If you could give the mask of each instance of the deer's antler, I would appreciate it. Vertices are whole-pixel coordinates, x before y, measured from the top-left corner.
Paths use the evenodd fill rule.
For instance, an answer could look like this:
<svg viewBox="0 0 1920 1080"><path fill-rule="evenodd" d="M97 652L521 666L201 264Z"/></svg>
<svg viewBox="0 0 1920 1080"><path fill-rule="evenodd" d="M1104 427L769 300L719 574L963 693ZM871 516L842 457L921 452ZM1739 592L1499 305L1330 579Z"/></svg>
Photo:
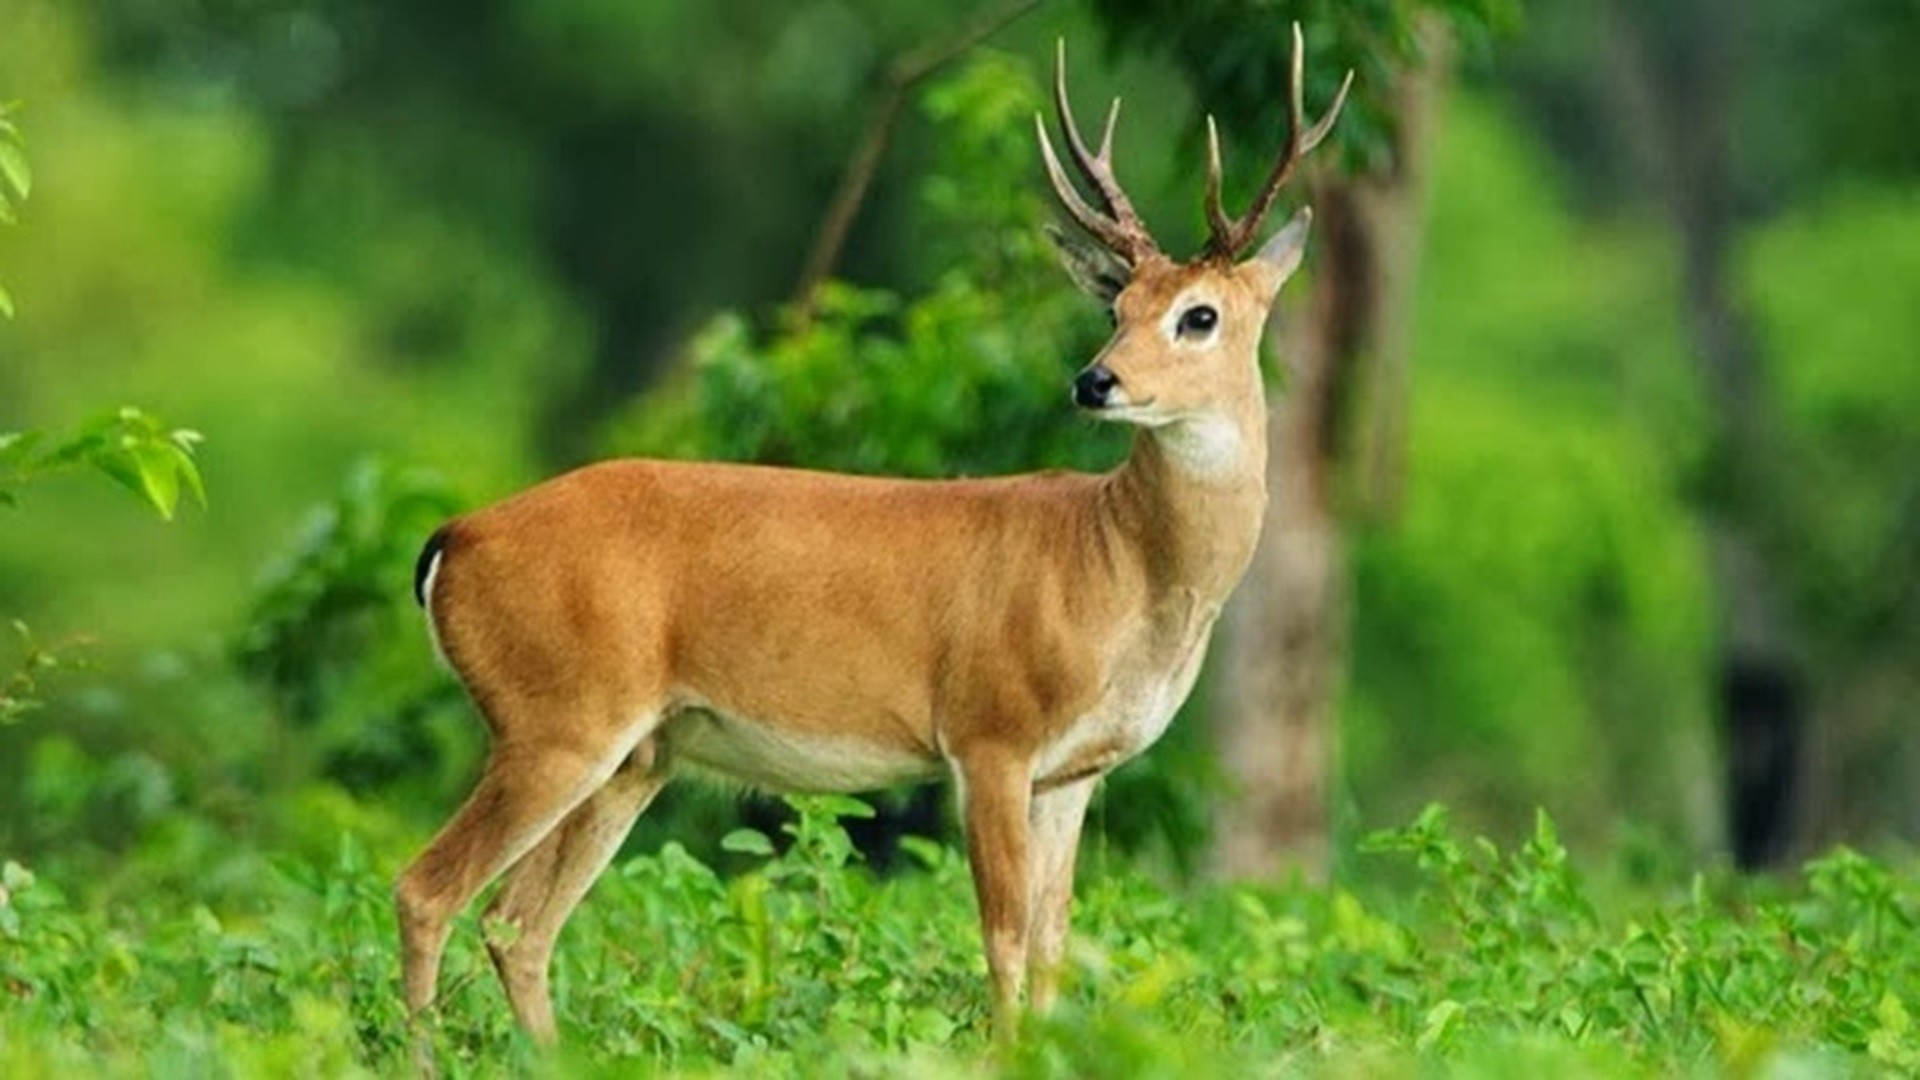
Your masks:
<svg viewBox="0 0 1920 1080"><path fill-rule="evenodd" d="M1222 169L1218 133L1211 115L1207 119L1209 170L1206 197L1206 212L1211 234L1207 252L1218 257L1232 259L1254 239L1280 188L1287 182L1300 160L1321 143L1332 128L1342 108L1355 74L1349 69L1330 108L1310 129L1305 125L1303 98L1304 64L1302 35L1298 22L1292 25L1292 45L1288 110L1289 122L1288 138L1267 179L1243 216L1229 219L1221 203Z"/></svg>
<svg viewBox="0 0 1920 1080"><path fill-rule="evenodd" d="M1112 141L1120 104L1117 96L1110 107L1098 153L1090 153L1081 135L1069 104L1066 87L1064 40L1057 43L1054 95L1059 124L1078 169L1097 192L1107 211L1103 214L1087 204L1067 176L1048 137L1044 120L1038 113L1035 118L1040 147L1051 183L1062 204L1081 226L1130 264L1136 264L1159 249L1114 175L1111 158Z"/></svg>

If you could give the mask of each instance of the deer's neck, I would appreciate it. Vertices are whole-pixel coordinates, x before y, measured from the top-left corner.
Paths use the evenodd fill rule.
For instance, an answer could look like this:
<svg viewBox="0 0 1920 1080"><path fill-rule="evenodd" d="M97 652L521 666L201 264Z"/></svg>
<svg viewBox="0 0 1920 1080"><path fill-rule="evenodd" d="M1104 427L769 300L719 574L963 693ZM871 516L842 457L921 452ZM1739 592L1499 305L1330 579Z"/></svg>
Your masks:
<svg viewBox="0 0 1920 1080"><path fill-rule="evenodd" d="M1130 458L1108 477L1108 524L1118 542L1133 549L1146 572L1150 604L1179 590L1208 605L1223 603L1244 572L1258 538L1265 509L1267 451L1266 412L1257 398L1251 406L1233 413L1209 414L1138 432Z"/></svg>

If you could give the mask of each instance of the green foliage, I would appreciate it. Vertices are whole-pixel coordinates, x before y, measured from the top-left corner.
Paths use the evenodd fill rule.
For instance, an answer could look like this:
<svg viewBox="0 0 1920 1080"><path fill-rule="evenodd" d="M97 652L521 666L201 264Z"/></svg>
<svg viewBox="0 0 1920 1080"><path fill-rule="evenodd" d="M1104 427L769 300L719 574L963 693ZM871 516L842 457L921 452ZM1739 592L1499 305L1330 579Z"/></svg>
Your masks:
<svg viewBox="0 0 1920 1080"><path fill-rule="evenodd" d="M1920 1053L1912 1012L1920 1006L1920 879L1842 848L1807 865L1800 885L1702 876L1670 895L1638 894L1612 907L1595 903L1544 813L1517 849L1459 836L1436 807L1367 846L1415 862L1421 882L1405 903L1367 902L1347 890L1208 888L1175 895L1130 870L1082 882L1064 1006L996 1060L987 1055L986 991L964 859L944 845L910 841L917 870L881 880L862 871L839 819L871 813L859 801L798 799L779 854L764 835L741 832L727 844L760 860L750 871L725 879L675 844L616 865L581 909L560 945L554 981L564 1047L543 1056L513 1030L471 917L456 927L428 1036L443 1068L454 1074L738 1071L755 1075L1170 1075L1253 1069L1346 1074L1475 1074L1527 1060L1557 1075L1669 1075L1716 1068L1741 1075L1795 1069L1825 1076L1914 1067ZM108 904L10 861L0 872L0 983L10 995L0 1065L6 1072L389 1073L407 1068L408 1035L399 1000L387 863L390 855L346 830L329 850L262 863L220 845L201 850L193 870L246 883L217 902L141 883L180 849L152 850L118 886L143 891L141 904Z"/></svg>
<svg viewBox="0 0 1920 1080"><path fill-rule="evenodd" d="M404 778L433 778L426 790L443 791L473 755L475 730L454 681L435 667L409 586L415 558L427 536L457 509L457 501L439 476L364 461L353 469L336 498L313 513L295 542L267 568L232 649L237 668L267 695L278 721L304 733L299 743L317 771L360 792Z"/></svg>
<svg viewBox="0 0 1920 1080"><path fill-rule="evenodd" d="M926 244L948 267L928 294L911 297L837 282L825 287L812 320L763 335L742 314L722 313L691 338L683 375L633 408L614 428L607 447L618 452L793 464L846 471L924 476L994 474L1048 465L1103 466L1119 458L1124 437L1080 420L1067 405L1071 373L1099 347L1099 309L1068 286L1041 231L1040 191L1030 180L1032 149L1026 122L1041 100L1026 68L1009 59L985 53L924 97L939 155L922 188Z"/></svg>
<svg viewBox="0 0 1920 1080"><path fill-rule="evenodd" d="M81 642L44 643L38 640L25 622L15 619L9 623L18 648L18 658L11 671L0 684L0 726L11 725L43 704L39 699L40 681L60 668L73 665L73 654Z"/></svg>
<svg viewBox="0 0 1920 1080"><path fill-rule="evenodd" d="M1165 54L1186 75L1204 109L1218 116L1226 140L1238 149L1229 155L1228 170L1250 184L1269 170L1284 130L1289 78L1290 25L1300 23L1304 40L1307 108L1310 121L1329 105L1346 71L1355 72L1354 88L1329 145L1353 170L1383 172L1394 168L1391 152L1396 110L1395 88L1406 69L1425 62L1435 41L1421 29L1427 21L1443 23L1471 49L1483 50L1491 36L1515 29L1520 19L1521 0L1146 0L1099 0L1096 4L1116 41L1139 52Z"/></svg>
<svg viewBox="0 0 1920 1080"><path fill-rule="evenodd" d="M1703 58L1739 56L1740 60L1708 77L1724 88L1711 108L1724 111L1723 125L1743 136L1726 144L1725 183L1732 223L1752 225L1867 182L1899 188L1920 175L1920 148L1909 135L1909 119L1920 106L1920 81L1909 77L1910 59L1920 48L1920 9L1906 0L1832 0L1812 6L1797 0L1749 0L1732 9L1718 6L1716 0L1625 0L1609 6L1570 0L1528 0L1526 33L1502 42L1496 64L1564 161L1563 183L1582 195L1616 199L1632 194L1665 198L1674 193L1644 188L1671 182L1645 173L1634 144L1645 128L1604 118L1619 108L1620 72L1594 62L1596 39L1632 43L1639 55L1632 79L1673 117L1692 114L1682 100L1699 95ZM1698 120L1681 122L1682 134L1698 126ZM1837 93L1834 72L1848 73Z"/></svg>
<svg viewBox="0 0 1920 1080"><path fill-rule="evenodd" d="M280 123L225 93L185 100L181 83L145 84L127 70L107 25L133 10L27 0L11 9L0 37L0 92L29 98L35 184L30 227L0 230L0 278L32 309L0 327L0 429L41 428L52 434L101 405L129 401L212 435L198 455L216 504L183 529L137 519L88 484L63 481L28 488L35 514L0 516L0 609L45 630L98 629L104 682L126 684L148 650L190 651L233 630L259 569L311 506L330 499L353 464L366 456L431 464L467 492L498 494L552 469L535 451L539 402L578 381L593 335L555 269L530 252L507 214L462 216L452 199L410 198L396 176L406 154L376 145L364 126L312 142L296 166L273 158L272 136L306 130L297 122ZM258 42L311 43L305 5L283 4L278 23L264 5L233 16L267 19ZM462 173L504 186L523 150L508 145ZM442 147L463 122L410 138L412 148ZM541 198L514 186L500 200L525 210ZM145 740L153 727L137 722L126 736ZM248 71L291 73L270 61ZM199 19L179 8L180 28Z"/></svg>
<svg viewBox="0 0 1920 1080"><path fill-rule="evenodd" d="M1677 314L1658 279L1646 271L1661 255L1639 229L1580 222L1542 191L1543 162L1478 97L1462 96L1448 106L1448 138L1439 146L1429 238L1438 272L1423 275L1414 299L1417 387L1409 406L1406 489L1395 518L1355 530L1353 664L1346 715L1344 778L1362 824L1397 820L1438 799L1482 827L1521 828L1546 791L1572 837L1612 843L1623 812L1684 848L1710 844L1713 748L1709 724L1708 593L1698 529L1686 505L1685 478L1702 445L1697 393L1678 348ZM1579 265L1579 274L1528 273L1513 256L1524 248L1527 263Z"/></svg>
<svg viewBox="0 0 1920 1080"><path fill-rule="evenodd" d="M38 430L0 432L0 507L18 504L18 490L30 481L75 468L94 468L146 500L163 519L172 519L183 491L204 507L206 494L194 455L203 437L192 429L169 429L158 419L138 408L125 406L90 421L71 433L53 438Z"/></svg>
<svg viewBox="0 0 1920 1080"><path fill-rule="evenodd" d="M101 417L64 436L50 439L40 430L0 431L0 507L17 507L19 489L31 481L74 468L97 470L145 499L163 519L172 519L183 487L204 507L207 498L194 454L202 436L191 429L167 429L156 417L127 405ZM40 643L24 620L12 619L9 624L18 643L18 661L0 683L0 727L8 726L41 706L41 681L57 669L76 666L77 639L50 644ZM25 156L23 136L12 118L18 106L0 103L0 225L18 224L16 206L32 193L32 171ZM0 317L11 319L15 313L12 296L0 286Z"/></svg>
<svg viewBox="0 0 1920 1080"><path fill-rule="evenodd" d="M136 408L124 406L64 436L50 439L41 431L0 432L0 508L18 505L17 491L27 483L65 470L90 468L99 471L146 500L162 518L171 519L183 488L204 506L206 492L193 454L202 437L190 429L167 429L158 419ZM80 639L51 644L39 643L26 623L16 618L10 622L19 644L18 663L0 684L0 726L9 725L40 706L40 681L61 667L73 667ZM19 190L24 193L27 182L18 179Z"/></svg>
<svg viewBox="0 0 1920 1080"><path fill-rule="evenodd" d="M1450 942L1416 948L1424 981L1449 995L1438 1005L1494 1028L1553 1031L1577 1040L1595 1037L1661 1050L1677 1061L1704 1059L1717 1046L1750 1054L1756 1041L1829 1045L1894 1066L1911 1066L1920 1047L1904 1020L1904 999L1920 974L1920 958L1895 943L1920 914L1912 881L1900 882L1885 867L1843 848L1806 865L1804 896L1772 896L1763 884L1736 891L1696 873L1687 899L1608 924L1598 919L1574 876L1549 818L1540 811L1532 839L1508 856L1483 839L1464 845L1451 834L1442 809L1430 806L1412 826L1370 837L1368 849L1412 854L1433 883L1421 900L1446 910Z"/></svg>
<svg viewBox="0 0 1920 1080"><path fill-rule="evenodd" d="M1911 284L1920 278L1920 203L1909 194L1856 191L1834 195L1819 208L1757 231L1742 260L1742 276L1774 358L1766 373L1783 422L1782 470L1789 488L1779 494L1784 550L1795 553L1797 608L1815 620L1833 647L1848 654L1893 644L1920 632L1906 594L1885 588L1888 580L1909 580L1920 567L1920 476L1911 466L1920 456L1920 365L1913 360L1912 343L1920 339L1920 312L1912 302Z"/></svg>
<svg viewBox="0 0 1920 1080"><path fill-rule="evenodd" d="M0 652L0 723L45 708L0 735L0 1074L405 1073L389 882L464 789L481 730L431 655L406 587L417 544L456 502L434 477L356 460L431 461L467 491L494 494L548 472L587 446L935 476L1115 462L1126 438L1065 409L1067 380L1105 331L1052 265L1028 120L1041 98L1026 66L986 53L930 89L898 137L847 253L859 286L835 285L805 328L723 313L684 351L672 344L717 301L741 310L783 292L881 59L953 24L946 6L854 3L651 5L592 0L481 6L270 0L208 16L194 0L92 6L29 0L0 36L0 69L35 101L33 229L8 230L5 277L34 307L0 342L0 422L37 429L106 400L143 400L219 433L220 500L186 530L132 520L94 484L33 486L33 514L0 516L0 600L100 628L121 646L83 686L43 679L73 662L69 646L25 635ZM1713 784L1704 739L1706 603L1695 528L1677 492L1704 445L1659 237L1635 222L1575 222L1508 119L1476 95L1445 111L1417 318L1411 466L1401 519L1359 536L1343 799L1349 823L1392 820L1443 794L1461 820L1517 826L1549 794L1554 810L1515 851L1460 837L1436 811L1367 845L1405 859L1343 859L1337 888L1167 888L1130 849L1192 856L1209 802L1201 700L1154 752L1110 780L1095 807L1066 1006L1000 1059L985 1059L986 993L965 864L948 846L909 837L907 871L869 874L837 817L867 812L850 799L801 800L785 826L743 830L733 801L691 822L676 784L640 831L683 838L615 866L565 936L555 980L568 1046L547 1059L512 1031L471 916L457 931L431 1036L447 1072L854 1074L1834 1074L1915 1071L1916 875L1840 849L1786 882L1705 874L1687 887L1645 859L1623 883L1568 856L1631 817L1686 820ZM1849 785L1911 802L1915 528L1914 206L1907 193L1829 190L1738 253L1783 410L1795 581L1846 706L1882 720L1832 751L1863 763ZM1305 25L1312 108L1355 66L1358 96L1338 136L1350 168L1385 167L1386 94L1429 12L1451 20L1469 49L1512 13L1498 0L1101 1L1122 65L1083 47L1085 13L1052 6L999 41L1037 59L1064 30L1082 83L1124 82L1121 170L1170 240L1195 221L1197 148L1165 138L1211 108L1225 121L1231 187L1244 190L1278 141L1287 20ZM1768 129L1822 112L1802 146L1853 144L1856 164L1912 170L1901 69L1914 17L1899 0L1847 0L1848 18L1803 3L1789 88L1850 71L1849 95L1783 93L1741 150L1775 146ZM140 413L65 436L0 436L0 491L52 469L100 470L166 514L199 495L198 446ZM12 115L0 119L0 224L33 186ZM617 394L677 350L682 372L631 409ZM312 504L320 508L257 580L253 572Z"/></svg>
<svg viewBox="0 0 1920 1080"><path fill-rule="evenodd" d="M1818 676L1819 707L1829 734L1837 813L1854 835L1873 836L1920 811L1920 788L1905 780L1916 766L1911 704L1920 684L1920 469L1920 366L1913 358L1920 325L1912 284L1920 278L1920 202L1908 191L1857 189L1835 191L1811 207L1755 231L1740 253L1739 277L1768 348L1764 385L1775 406L1773 475L1779 479L1767 506L1772 544L1797 616L1809 633L1807 648Z"/></svg>

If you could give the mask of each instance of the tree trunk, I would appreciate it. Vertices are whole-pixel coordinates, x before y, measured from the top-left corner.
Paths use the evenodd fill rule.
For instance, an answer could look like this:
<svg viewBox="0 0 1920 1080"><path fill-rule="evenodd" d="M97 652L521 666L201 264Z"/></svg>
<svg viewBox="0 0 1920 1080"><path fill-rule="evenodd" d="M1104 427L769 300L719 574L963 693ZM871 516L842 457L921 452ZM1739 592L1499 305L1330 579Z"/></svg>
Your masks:
<svg viewBox="0 0 1920 1080"><path fill-rule="evenodd" d="M1342 524L1341 467L1351 445L1362 461L1361 491L1365 501L1380 507L1397 498L1406 393L1407 313L1423 218L1426 149L1446 67L1444 38L1429 26L1426 64L1404 76L1394 92L1398 130L1392 170L1386 174L1322 180L1312 190L1315 220L1310 288L1302 304L1284 306L1272 329L1287 375L1270 416L1269 499L1261 544L1227 614L1213 714L1218 759L1233 788L1216 808L1212 870L1222 877L1260 877L1291 868L1319 878L1327 868L1329 775L1337 745L1339 699L1345 671L1349 599Z"/></svg>
<svg viewBox="0 0 1920 1080"><path fill-rule="evenodd" d="M1664 206L1681 245L1681 289L1687 327L1716 427L1702 506L1718 634L1716 704L1725 764L1726 833L1737 863L1747 869L1777 863L1804 841L1808 805L1806 707L1798 636L1771 543L1777 488L1769 468L1775 459L1754 328L1729 283L1729 262L1738 230L1731 135L1739 72L1737 49L1746 20L1739 0L1691 0L1680 9L1652 9L1618 0L1605 11L1606 86L1612 109L1636 163Z"/></svg>

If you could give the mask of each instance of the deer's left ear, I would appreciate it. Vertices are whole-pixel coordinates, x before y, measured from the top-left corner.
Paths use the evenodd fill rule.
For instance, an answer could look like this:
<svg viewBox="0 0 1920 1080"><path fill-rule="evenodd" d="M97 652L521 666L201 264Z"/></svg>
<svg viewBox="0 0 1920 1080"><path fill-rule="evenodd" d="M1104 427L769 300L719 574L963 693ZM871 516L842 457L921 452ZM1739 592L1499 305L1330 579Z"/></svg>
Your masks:
<svg viewBox="0 0 1920 1080"><path fill-rule="evenodd" d="M1131 269L1125 262L1096 243L1071 235L1050 224L1044 227L1070 277L1084 291L1109 307L1131 279Z"/></svg>
<svg viewBox="0 0 1920 1080"><path fill-rule="evenodd" d="M1312 221L1311 207L1303 207L1259 249L1253 258L1276 291L1299 267L1303 258Z"/></svg>

